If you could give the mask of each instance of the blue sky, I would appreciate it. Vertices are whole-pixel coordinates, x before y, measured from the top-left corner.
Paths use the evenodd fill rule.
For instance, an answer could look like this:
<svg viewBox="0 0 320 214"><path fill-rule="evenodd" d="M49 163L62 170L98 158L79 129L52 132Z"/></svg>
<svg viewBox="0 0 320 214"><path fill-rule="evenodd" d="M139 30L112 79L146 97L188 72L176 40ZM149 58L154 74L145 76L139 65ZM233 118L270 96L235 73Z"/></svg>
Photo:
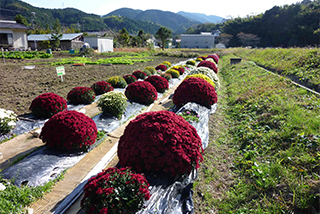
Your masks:
<svg viewBox="0 0 320 214"><path fill-rule="evenodd" d="M181 0L160 0L158 1L142 0L70 0L21 0L37 7L52 8L61 8L72 7L83 11L87 13L91 13L99 15L104 15L117 9L124 7L135 9L147 10L148 9L157 9L165 11L177 12L180 11L200 13L208 15L216 15L224 18L233 17L244 17L248 15L253 15L262 13L276 5L281 6L298 2L297 0L267 0L269 1L253 0L212 0L191 1Z"/></svg>

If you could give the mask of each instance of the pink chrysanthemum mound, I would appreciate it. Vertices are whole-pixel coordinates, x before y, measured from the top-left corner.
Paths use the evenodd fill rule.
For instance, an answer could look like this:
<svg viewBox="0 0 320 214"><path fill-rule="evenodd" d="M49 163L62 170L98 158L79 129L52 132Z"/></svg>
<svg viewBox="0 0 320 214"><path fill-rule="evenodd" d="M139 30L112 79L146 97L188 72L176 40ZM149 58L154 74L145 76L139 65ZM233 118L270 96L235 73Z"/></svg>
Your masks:
<svg viewBox="0 0 320 214"><path fill-rule="evenodd" d="M200 78L191 77L183 81L178 87L175 91L173 95L173 102L176 106L181 107L187 103L190 102L194 102L203 106L210 108L213 104L217 102L217 94L214 87L209 83L205 80Z"/></svg>
<svg viewBox="0 0 320 214"><path fill-rule="evenodd" d="M150 76L146 79L144 80L148 82L149 82L156 88L157 92L162 93L166 91L169 87L169 84L167 79L163 77L154 75L155 76Z"/></svg>
<svg viewBox="0 0 320 214"><path fill-rule="evenodd" d="M124 75L123 77L128 85L129 84L130 84L137 81L137 79L134 75L130 74L126 74L128 75Z"/></svg>
<svg viewBox="0 0 320 214"><path fill-rule="evenodd" d="M81 206L86 213L94 214L119 213L136 213L142 208L145 201L150 199L150 193L148 189L149 185L144 175L133 173L130 169L126 168L116 169L118 168L110 168L103 171L96 176L90 178L84 188L84 192L85 194L81 202Z"/></svg>
<svg viewBox="0 0 320 214"><path fill-rule="evenodd" d="M139 172L151 172L159 175L164 174L170 175L174 177L190 173L194 165L197 169L199 166L199 162L203 161L202 154L202 148L201 139L197 133L196 129L187 122L181 117L172 112L166 111L158 111L154 112L150 112L139 115L137 118L129 123L119 141L118 150L118 155L121 166L128 166Z"/></svg>
<svg viewBox="0 0 320 214"><path fill-rule="evenodd" d="M211 69L216 73L218 73L218 69L215 63L214 62L206 61L201 61L198 65L197 67L206 67Z"/></svg>
<svg viewBox="0 0 320 214"><path fill-rule="evenodd" d="M67 110L67 101L63 98L56 94L52 93L44 93L35 98L32 102L29 109L30 109L33 115L38 118L49 118L54 115L62 111Z"/></svg>
<svg viewBox="0 0 320 214"><path fill-rule="evenodd" d="M113 86L109 83L104 81L101 81L94 83L91 87L94 91L96 95L100 95L114 90Z"/></svg>
<svg viewBox="0 0 320 214"><path fill-rule="evenodd" d="M150 83L146 81L138 81L128 85L125 91L125 94L128 99L134 102L135 102L142 104L149 105L154 102L157 98L157 91L155 87Z"/></svg>
<svg viewBox="0 0 320 214"><path fill-rule="evenodd" d="M49 147L60 150L65 151L87 151L90 145L94 144L97 137L97 128L95 122L90 118L82 113L75 111L63 111L51 117L44 125L41 132L40 137L45 144Z"/></svg>
<svg viewBox="0 0 320 214"><path fill-rule="evenodd" d="M219 61L219 56L216 54L210 54L212 55L208 55L207 58L212 58L215 62L217 65Z"/></svg>

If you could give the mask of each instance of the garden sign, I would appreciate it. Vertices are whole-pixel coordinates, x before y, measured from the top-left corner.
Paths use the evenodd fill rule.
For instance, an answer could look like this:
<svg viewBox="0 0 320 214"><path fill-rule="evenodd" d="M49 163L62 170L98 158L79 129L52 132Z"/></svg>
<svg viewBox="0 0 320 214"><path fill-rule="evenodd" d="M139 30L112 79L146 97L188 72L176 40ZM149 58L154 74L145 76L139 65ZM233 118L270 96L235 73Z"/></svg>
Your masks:
<svg viewBox="0 0 320 214"><path fill-rule="evenodd" d="M65 70L64 66L59 66L61 67L56 67L57 76L61 76L61 80L63 83L63 75L65 75Z"/></svg>

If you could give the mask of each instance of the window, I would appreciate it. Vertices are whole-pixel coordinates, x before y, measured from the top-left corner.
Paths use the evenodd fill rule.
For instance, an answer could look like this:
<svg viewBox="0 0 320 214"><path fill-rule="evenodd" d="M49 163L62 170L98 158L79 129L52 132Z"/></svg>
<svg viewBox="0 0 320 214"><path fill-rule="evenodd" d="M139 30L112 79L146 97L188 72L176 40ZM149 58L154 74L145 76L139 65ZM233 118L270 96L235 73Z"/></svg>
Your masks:
<svg viewBox="0 0 320 214"><path fill-rule="evenodd" d="M14 45L13 44L13 37L11 33L0 33L0 44Z"/></svg>

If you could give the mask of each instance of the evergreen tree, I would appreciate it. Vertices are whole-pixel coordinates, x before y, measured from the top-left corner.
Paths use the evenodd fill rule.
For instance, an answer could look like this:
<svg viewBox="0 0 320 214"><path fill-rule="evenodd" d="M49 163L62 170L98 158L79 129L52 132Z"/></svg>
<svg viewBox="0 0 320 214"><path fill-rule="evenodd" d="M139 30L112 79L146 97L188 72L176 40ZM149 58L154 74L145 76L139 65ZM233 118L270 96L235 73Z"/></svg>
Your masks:
<svg viewBox="0 0 320 214"><path fill-rule="evenodd" d="M172 36L172 31L166 27L162 27L160 28L159 28L155 36L156 36L157 39L160 39L161 43L161 47L163 51L165 47L165 46L169 40Z"/></svg>

